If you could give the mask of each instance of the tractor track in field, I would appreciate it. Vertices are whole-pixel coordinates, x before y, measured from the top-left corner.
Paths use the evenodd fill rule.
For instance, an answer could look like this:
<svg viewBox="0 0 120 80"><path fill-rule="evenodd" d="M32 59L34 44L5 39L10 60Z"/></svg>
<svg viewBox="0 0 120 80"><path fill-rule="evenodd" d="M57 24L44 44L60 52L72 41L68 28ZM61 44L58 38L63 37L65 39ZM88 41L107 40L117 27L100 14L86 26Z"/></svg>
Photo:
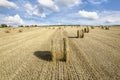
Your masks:
<svg viewBox="0 0 120 80"><path fill-rule="evenodd" d="M113 48L119 50L120 46L119 42L120 42L119 38L115 38L117 39L112 38L112 39L107 37L107 38L103 36L98 34L94 34L93 36L93 33L91 37L90 35L90 37L97 40L98 41L102 42L102 43L112 47Z"/></svg>
<svg viewBox="0 0 120 80"><path fill-rule="evenodd" d="M96 76L95 72L89 64L85 56L85 53L77 46L77 42L76 41L74 41L74 39L69 39L69 44L71 48L69 49L73 51L71 53L73 53L72 55L77 55L77 56L75 59L77 59L76 62L73 62L73 63L76 63L77 64L78 63L79 66L81 66L82 69L86 72L86 74L88 74L89 76L83 77L83 79L87 80L86 79L90 79L90 80L93 79L93 80L97 80L99 77ZM68 35L66 31L64 32L65 35L68 36ZM76 68L75 65L73 64L74 66L73 67L74 70L76 70L75 68ZM78 75L76 76L78 78L78 80L80 79ZM78 72L77 71L73 72L78 74ZM72 46L74 46L73 48ZM79 58L76 58L79 57ZM79 61L77 62L77 61ZM75 38L76 39L76 38ZM72 62L71 62L72 63ZM81 65L80 64L81 64ZM78 69L77 69L78 70ZM76 80L76 79L75 80Z"/></svg>
<svg viewBox="0 0 120 80"><path fill-rule="evenodd" d="M119 70L119 63L118 65L119 59L117 56L117 55L113 58L112 57L113 55L109 56L109 54L101 54L101 56L104 56L105 55L105 62L104 64L103 62L98 65L95 65L92 60L91 62L89 59L90 58L88 54L92 54L91 56L93 56L93 59L98 56L95 56L97 53L95 55L91 52L92 48L90 50L88 47L88 51L86 47L83 47L87 44L88 45L90 46L88 43L89 41L90 40L92 41L91 45L93 48L94 46L92 46L93 41L94 42L99 42L95 44L97 45L96 46L100 44L104 44L101 48L104 48L104 45L106 45L106 44L101 42L101 40L96 40L95 38L91 37L92 36L88 33L86 34L85 35L85 39L83 38L84 39L79 39L72 37L74 38L70 38L70 41L72 45L70 46L75 46L70 49L72 50L72 48L74 48L73 51L79 51L77 52L72 52L74 53L78 53L77 56L79 57L78 60L81 60L77 62L81 63L79 62L81 62L82 65L85 70L89 71L85 74L89 73L87 74L90 74L91 78L89 79L98 80L102 80L100 79L105 80L110 80L108 79L115 80L117 79L118 80L120 78L119 75L120 72L119 72L118 68ZM107 65L109 66L105 66L105 64L107 61L108 60L110 60L111 68L107 62ZM73 34L75 35L75 33L70 33L70 34L66 32L66 31L63 33L68 34L65 36L70 36L68 35ZM118 50L120 49L116 49L118 52L116 54L120 52ZM97 51L97 47L96 49L93 50L96 51ZM88 66L88 68L84 68L87 66ZM88 42L86 43L87 39L88 41ZM111 48L111 46L108 46L109 47ZM74 47L77 46L76 48ZM98 38L97 36L96 38ZM106 47L107 49L107 45ZM77 57L75 58L77 59ZM111 60L109 59L111 58ZM114 59L113 61L112 59L113 59ZM108 68L108 72L107 70ZM118 71L116 71L117 69ZM102 77L103 76L105 77Z"/></svg>

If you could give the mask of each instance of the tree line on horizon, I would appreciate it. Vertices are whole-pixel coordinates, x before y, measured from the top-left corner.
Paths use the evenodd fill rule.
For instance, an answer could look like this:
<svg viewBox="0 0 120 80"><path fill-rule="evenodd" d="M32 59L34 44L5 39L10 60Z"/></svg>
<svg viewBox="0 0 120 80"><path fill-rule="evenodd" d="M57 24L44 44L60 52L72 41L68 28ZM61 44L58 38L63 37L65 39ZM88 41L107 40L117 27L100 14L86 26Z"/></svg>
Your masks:
<svg viewBox="0 0 120 80"><path fill-rule="evenodd" d="M92 25L79 25L75 24L77 25L18 25L18 27L36 27L43 26L44 28L44 26L48 27L57 26L65 26L63 27L68 26L94 26ZM0 28L13 27L13 26L5 24L0 24ZM108 25L111 26L120 26L120 25ZM107 26L105 25L97 25L100 26Z"/></svg>

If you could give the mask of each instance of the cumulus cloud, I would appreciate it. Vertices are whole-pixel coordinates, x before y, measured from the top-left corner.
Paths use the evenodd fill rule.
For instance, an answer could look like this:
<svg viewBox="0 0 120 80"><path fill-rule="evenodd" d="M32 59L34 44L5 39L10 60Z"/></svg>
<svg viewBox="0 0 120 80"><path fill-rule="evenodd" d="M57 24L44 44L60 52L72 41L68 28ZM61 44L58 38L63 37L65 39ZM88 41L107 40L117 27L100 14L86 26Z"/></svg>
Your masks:
<svg viewBox="0 0 120 80"><path fill-rule="evenodd" d="M33 6L31 4L27 3L26 5L25 3L25 7L26 9L28 14L30 15L34 15L42 17L46 17L46 15L42 9L41 8L41 11L37 5Z"/></svg>
<svg viewBox="0 0 120 80"><path fill-rule="evenodd" d="M80 0L55 0L56 3L61 5L64 6L71 7L81 4L83 2Z"/></svg>
<svg viewBox="0 0 120 80"><path fill-rule="evenodd" d="M120 11L103 11L100 13L101 19L100 17L101 22L108 24L120 24Z"/></svg>
<svg viewBox="0 0 120 80"><path fill-rule="evenodd" d="M86 19L90 19L94 20L99 18L98 14L96 12L92 12L81 10L83 11L80 11L78 12L79 16Z"/></svg>
<svg viewBox="0 0 120 80"><path fill-rule="evenodd" d="M11 8L15 8L15 9L19 8L15 3L7 0L0 0L0 6L2 7Z"/></svg>
<svg viewBox="0 0 120 80"><path fill-rule="evenodd" d="M9 24L18 25L19 24L23 24L23 21L21 17L17 14L13 16L8 16L4 18L4 21Z"/></svg>
<svg viewBox="0 0 120 80"><path fill-rule="evenodd" d="M113 19L106 19L105 22L108 23L114 23L118 21L114 19Z"/></svg>
<svg viewBox="0 0 120 80"><path fill-rule="evenodd" d="M55 4L53 0L38 0L38 1L40 4L41 5L46 8L54 11L59 11L59 9L57 5Z"/></svg>

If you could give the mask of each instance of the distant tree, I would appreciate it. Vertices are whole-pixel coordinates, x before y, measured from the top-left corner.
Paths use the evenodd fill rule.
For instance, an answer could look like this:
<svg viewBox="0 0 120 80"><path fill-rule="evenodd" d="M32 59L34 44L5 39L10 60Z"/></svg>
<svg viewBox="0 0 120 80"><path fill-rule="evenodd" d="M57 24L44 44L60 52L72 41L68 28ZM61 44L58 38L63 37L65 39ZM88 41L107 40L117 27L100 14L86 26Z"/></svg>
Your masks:
<svg viewBox="0 0 120 80"><path fill-rule="evenodd" d="M37 25L33 26L36 27L37 27Z"/></svg>
<svg viewBox="0 0 120 80"><path fill-rule="evenodd" d="M24 26L27 27L29 27L29 25Z"/></svg>
<svg viewBox="0 0 120 80"><path fill-rule="evenodd" d="M7 24L1 24L1 26L2 28L7 27Z"/></svg>
<svg viewBox="0 0 120 80"><path fill-rule="evenodd" d="M21 27L25 27L22 25L18 26Z"/></svg>

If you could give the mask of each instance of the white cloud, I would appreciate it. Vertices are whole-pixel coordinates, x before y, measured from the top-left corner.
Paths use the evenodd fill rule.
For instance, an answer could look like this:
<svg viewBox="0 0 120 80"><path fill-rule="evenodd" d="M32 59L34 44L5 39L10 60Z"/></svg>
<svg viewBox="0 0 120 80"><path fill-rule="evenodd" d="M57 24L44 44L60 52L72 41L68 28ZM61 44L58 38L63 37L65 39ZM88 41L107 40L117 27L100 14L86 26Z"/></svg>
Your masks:
<svg viewBox="0 0 120 80"><path fill-rule="evenodd" d="M100 22L102 22L108 24L120 24L120 11L103 11L100 13L101 19L100 17Z"/></svg>
<svg viewBox="0 0 120 80"><path fill-rule="evenodd" d="M100 12L99 13L99 19L95 20L91 20L87 19L88 20L84 19L86 20L81 19L77 20L81 22L79 23L86 24L99 25L120 25L120 11L102 11Z"/></svg>
<svg viewBox="0 0 120 80"><path fill-rule="evenodd" d="M4 18L4 21L9 24L18 25L19 24L23 24L23 19L22 21L21 17L17 14L13 16L8 16Z"/></svg>
<svg viewBox="0 0 120 80"><path fill-rule="evenodd" d="M106 19L106 23L112 23L117 22L113 19Z"/></svg>
<svg viewBox="0 0 120 80"><path fill-rule="evenodd" d="M41 5L46 8L54 11L59 11L59 9L57 5L55 4L53 0L38 0L38 1L40 4Z"/></svg>
<svg viewBox="0 0 120 80"><path fill-rule="evenodd" d="M87 19L93 19L94 20L99 18L98 14L96 12L92 12L81 10L83 11L79 11L78 13L80 17Z"/></svg>
<svg viewBox="0 0 120 80"><path fill-rule="evenodd" d="M81 4L83 2L80 0L55 0L55 2L63 6L71 7Z"/></svg>
<svg viewBox="0 0 120 80"><path fill-rule="evenodd" d="M88 2L90 2L92 4L97 4L95 5L100 4L107 2L109 0L88 0Z"/></svg>
<svg viewBox="0 0 120 80"><path fill-rule="evenodd" d="M59 17L61 21L57 21L59 22L67 24L74 24L89 25L120 25L120 11L105 11L93 12L83 11L79 11L80 13L81 14L77 13L68 13L67 16L60 18L59 16L58 19ZM96 14L98 16L94 18L93 18ZM58 20L57 18L56 20Z"/></svg>
<svg viewBox="0 0 120 80"><path fill-rule="evenodd" d="M26 9L28 14L30 15L34 15L42 17L46 17L46 15L43 10L40 11L37 5L33 6L31 4L27 3L26 5L25 3L25 7Z"/></svg>
<svg viewBox="0 0 120 80"><path fill-rule="evenodd" d="M8 8L15 8L15 9L19 8L16 4L10 1L6 0L0 0L0 6Z"/></svg>

